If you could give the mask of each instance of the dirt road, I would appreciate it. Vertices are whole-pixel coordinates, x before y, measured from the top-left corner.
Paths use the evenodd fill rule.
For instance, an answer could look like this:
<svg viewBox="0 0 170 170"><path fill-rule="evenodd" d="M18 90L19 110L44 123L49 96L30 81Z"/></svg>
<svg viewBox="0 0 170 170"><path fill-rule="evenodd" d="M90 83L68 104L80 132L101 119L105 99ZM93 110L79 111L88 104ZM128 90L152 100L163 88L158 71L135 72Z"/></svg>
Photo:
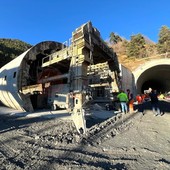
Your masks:
<svg viewBox="0 0 170 170"><path fill-rule="evenodd" d="M117 170L141 170L145 169L146 170L157 169L166 170L170 169L170 110L169 103L164 103L163 107L166 107L164 115L155 117L148 106L145 111L145 115L138 113L130 113L111 118L104 122L91 127L86 135L78 135L72 122L51 117L35 117L29 118L13 116L6 114L0 114L0 169L7 170L47 170L45 169L52 170L77 169L98 170L102 169L107 170L113 169Z"/></svg>

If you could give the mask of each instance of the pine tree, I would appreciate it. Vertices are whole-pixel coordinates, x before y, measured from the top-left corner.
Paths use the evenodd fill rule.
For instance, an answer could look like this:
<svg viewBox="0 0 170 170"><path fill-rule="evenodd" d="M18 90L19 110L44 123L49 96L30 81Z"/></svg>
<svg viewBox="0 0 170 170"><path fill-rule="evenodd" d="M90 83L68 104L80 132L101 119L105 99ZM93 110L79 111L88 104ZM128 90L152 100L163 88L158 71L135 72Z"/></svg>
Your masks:
<svg viewBox="0 0 170 170"><path fill-rule="evenodd" d="M131 36L131 39L127 47L127 56L130 57L138 58L142 58L147 56L145 45L146 45L144 37L140 34L135 35Z"/></svg>
<svg viewBox="0 0 170 170"><path fill-rule="evenodd" d="M118 44L117 43L122 41L122 38L118 35L112 32L111 31L109 38L110 36L110 41L109 39L110 43L114 44Z"/></svg>
<svg viewBox="0 0 170 170"><path fill-rule="evenodd" d="M163 53L170 52L170 29L166 26L162 26L159 33L159 38L157 46L158 51L160 54Z"/></svg>
<svg viewBox="0 0 170 170"><path fill-rule="evenodd" d="M10 39L0 38L0 67L1 67L12 60L13 59L18 56L31 47L31 45L19 40L14 39Z"/></svg>

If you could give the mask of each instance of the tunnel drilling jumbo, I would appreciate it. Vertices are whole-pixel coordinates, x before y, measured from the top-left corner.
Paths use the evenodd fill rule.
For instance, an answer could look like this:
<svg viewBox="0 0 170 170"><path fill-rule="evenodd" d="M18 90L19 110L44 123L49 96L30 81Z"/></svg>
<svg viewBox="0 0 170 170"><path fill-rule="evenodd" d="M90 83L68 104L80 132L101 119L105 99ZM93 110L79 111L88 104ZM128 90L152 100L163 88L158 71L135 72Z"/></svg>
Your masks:
<svg viewBox="0 0 170 170"><path fill-rule="evenodd" d="M91 22L87 22L72 32L72 38L68 41L64 43L49 41L42 42L34 46L7 64L0 69L0 100L7 106L16 109L31 112L38 109L49 108L54 110L57 109L66 109L72 116L73 121L79 133L86 133L86 122L84 117L86 109L89 105L88 103L92 98L95 99L102 97L102 99L107 98L111 88L119 89L120 83L119 75L120 71L117 55L113 51L103 40L100 35L100 32L94 27L93 27Z"/></svg>

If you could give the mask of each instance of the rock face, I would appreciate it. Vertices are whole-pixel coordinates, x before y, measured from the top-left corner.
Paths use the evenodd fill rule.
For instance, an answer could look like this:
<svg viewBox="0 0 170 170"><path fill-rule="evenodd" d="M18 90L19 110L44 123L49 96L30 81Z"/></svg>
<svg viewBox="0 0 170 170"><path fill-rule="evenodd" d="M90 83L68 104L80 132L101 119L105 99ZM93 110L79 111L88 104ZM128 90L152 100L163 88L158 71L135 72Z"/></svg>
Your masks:
<svg viewBox="0 0 170 170"><path fill-rule="evenodd" d="M87 169L89 170L94 169L98 170L103 169L139 169L163 169L168 170L170 166L170 137L169 133L170 125L169 103L167 103L162 106L166 108L164 115L155 117L150 109L149 105L146 107L144 116L138 112L124 115L122 114L112 117L101 123L99 123L89 128L87 134L83 135L79 135L73 123L69 121L61 120L56 118L38 117L27 118L23 117L18 117L5 114L0 114L0 157L1 169L28 169L32 170L43 169L78 169Z"/></svg>

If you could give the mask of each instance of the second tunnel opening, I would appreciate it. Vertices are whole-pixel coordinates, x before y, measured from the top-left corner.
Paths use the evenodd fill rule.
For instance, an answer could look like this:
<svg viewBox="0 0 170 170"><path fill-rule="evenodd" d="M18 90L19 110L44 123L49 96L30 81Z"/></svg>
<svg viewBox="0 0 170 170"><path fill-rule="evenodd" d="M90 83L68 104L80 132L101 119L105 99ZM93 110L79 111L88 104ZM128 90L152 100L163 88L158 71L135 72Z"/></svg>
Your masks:
<svg viewBox="0 0 170 170"><path fill-rule="evenodd" d="M158 66L154 66L144 71L139 77L136 84L137 89L137 93L144 93L144 90L148 90L149 88L156 89L158 92L165 93L170 91L170 65L156 65Z"/></svg>

